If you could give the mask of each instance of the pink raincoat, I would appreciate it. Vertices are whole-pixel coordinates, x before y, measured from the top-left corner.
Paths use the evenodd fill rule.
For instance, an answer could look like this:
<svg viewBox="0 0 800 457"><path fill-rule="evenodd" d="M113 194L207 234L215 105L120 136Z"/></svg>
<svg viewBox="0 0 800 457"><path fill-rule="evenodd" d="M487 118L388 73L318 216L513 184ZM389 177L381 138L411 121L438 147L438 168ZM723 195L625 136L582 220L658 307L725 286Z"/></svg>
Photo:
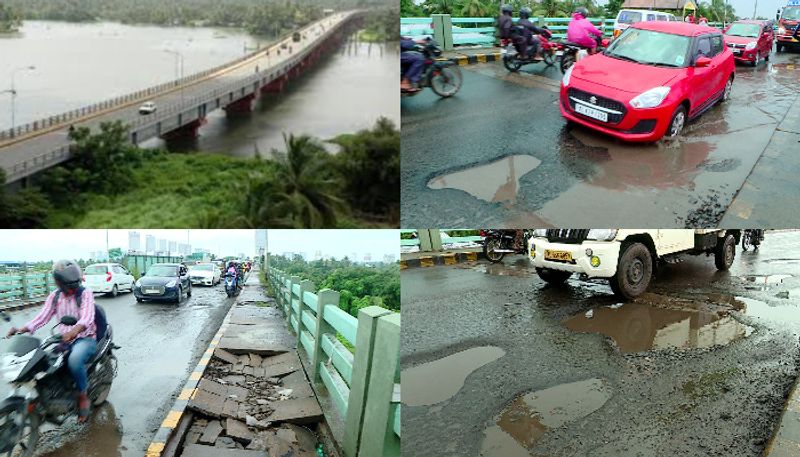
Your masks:
<svg viewBox="0 0 800 457"><path fill-rule="evenodd" d="M596 42L592 35L599 37L602 37L602 32L593 25L588 19L584 18L581 14L573 13L573 18L568 25L567 36L567 41L589 48L593 48L596 46Z"/></svg>

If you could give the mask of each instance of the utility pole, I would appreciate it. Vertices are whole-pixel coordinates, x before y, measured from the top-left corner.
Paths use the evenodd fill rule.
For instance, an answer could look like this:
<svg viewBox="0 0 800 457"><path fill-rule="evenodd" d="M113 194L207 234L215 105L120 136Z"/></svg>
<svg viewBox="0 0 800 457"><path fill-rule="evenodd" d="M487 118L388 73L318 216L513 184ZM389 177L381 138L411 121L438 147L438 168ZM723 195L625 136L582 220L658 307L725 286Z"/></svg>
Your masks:
<svg viewBox="0 0 800 457"><path fill-rule="evenodd" d="M5 92L10 92L11 96L11 125L12 131L15 127L15 105L17 94L15 87L15 76L17 72L27 70L32 71L37 68L34 66L30 66L26 67L22 67L14 69L11 73L11 89Z"/></svg>
<svg viewBox="0 0 800 457"><path fill-rule="evenodd" d="M758 0L755 0L754 8L753 12L752 19L755 20L757 16L757 10Z"/></svg>

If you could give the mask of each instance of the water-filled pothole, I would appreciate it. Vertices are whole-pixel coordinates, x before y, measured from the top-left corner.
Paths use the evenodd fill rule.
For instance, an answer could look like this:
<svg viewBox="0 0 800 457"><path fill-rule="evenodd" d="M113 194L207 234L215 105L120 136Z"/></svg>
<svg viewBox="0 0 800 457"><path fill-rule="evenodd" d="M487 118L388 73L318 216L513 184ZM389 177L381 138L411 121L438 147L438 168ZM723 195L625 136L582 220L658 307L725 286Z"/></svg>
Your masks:
<svg viewBox="0 0 800 457"><path fill-rule="evenodd" d="M519 179L540 165L541 161L535 157L527 155L511 155L489 163L445 174L435 177L428 182L428 187L432 189L441 189L450 188L464 191L482 200L489 202L515 202L519 191Z"/></svg>
<svg viewBox="0 0 800 457"><path fill-rule="evenodd" d="M506 353L503 349L492 346L483 346L468 349L433 361L402 370L401 375L402 403L410 406L431 405L447 400L456 394L462 387L467 377L473 372L479 368L502 357Z"/></svg>
<svg viewBox="0 0 800 457"><path fill-rule="evenodd" d="M565 384L521 395L516 398L497 415L484 431L484 437L481 448L480 457L530 457L530 451L547 429L559 427L588 415L602 407L611 396L611 390L603 379L594 378L587 380Z"/></svg>
<svg viewBox="0 0 800 457"><path fill-rule="evenodd" d="M784 274L778 274L774 275L750 275L741 277L750 284L746 284L745 288L751 290L767 290L773 286L782 284L784 280L792 277L792 275Z"/></svg>
<svg viewBox="0 0 800 457"><path fill-rule="evenodd" d="M627 303L620 305L601 307L572 317L563 322L565 326L574 332L600 333L609 337L615 342L620 351L624 353L673 348L702 348L726 344L749 335L753 329L737 321L726 312L712 312L693 310L661 308L639 303Z"/></svg>

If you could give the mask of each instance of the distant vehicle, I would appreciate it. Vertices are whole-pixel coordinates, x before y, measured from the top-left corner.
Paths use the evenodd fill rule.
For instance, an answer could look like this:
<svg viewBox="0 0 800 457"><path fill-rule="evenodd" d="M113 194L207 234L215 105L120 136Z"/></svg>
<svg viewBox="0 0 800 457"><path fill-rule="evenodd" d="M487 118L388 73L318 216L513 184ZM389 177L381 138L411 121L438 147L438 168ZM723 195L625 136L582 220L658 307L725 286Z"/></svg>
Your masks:
<svg viewBox="0 0 800 457"><path fill-rule="evenodd" d="M134 292L137 302L141 302L145 300L168 300L179 304L185 292L187 297L191 297L192 292L191 288L192 284L189 275L188 269L185 265L173 263L153 264L143 276L135 283Z"/></svg>
<svg viewBox="0 0 800 457"><path fill-rule="evenodd" d="M200 263L189 267L189 273L190 279L193 285L198 284L200 285L213 286L221 282L221 271L219 267L212 263Z"/></svg>
<svg viewBox="0 0 800 457"><path fill-rule="evenodd" d="M794 39L794 32L800 23L800 0L788 0L787 5L778 11L776 18L778 24L777 35L777 52L782 52L785 48L790 49L800 49L800 40Z"/></svg>
<svg viewBox="0 0 800 457"><path fill-rule="evenodd" d="M298 32L294 32L292 38L294 42L297 42L301 41L301 34Z"/></svg>
<svg viewBox="0 0 800 457"><path fill-rule="evenodd" d="M735 61L746 63L756 66L763 60L768 61L771 53L775 36L771 21L761 20L742 20L731 23L724 32L725 43L731 50L734 56Z"/></svg>
<svg viewBox="0 0 800 457"><path fill-rule="evenodd" d="M87 266L84 271L84 276L83 285L94 292L106 293L113 297L117 296L119 292L124 290L133 292L135 278L122 265L114 263L100 263Z"/></svg>
<svg viewBox="0 0 800 457"><path fill-rule="evenodd" d="M156 112L157 108L155 103L151 101L148 101L141 105L139 109L139 114L144 115L148 115L153 113Z"/></svg>
<svg viewBox="0 0 800 457"><path fill-rule="evenodd" d="M631 25L638 22L647 21L679 21L673 14L649 10L623 9L618 12L613 25L613 37L615 38Z"/></svg>

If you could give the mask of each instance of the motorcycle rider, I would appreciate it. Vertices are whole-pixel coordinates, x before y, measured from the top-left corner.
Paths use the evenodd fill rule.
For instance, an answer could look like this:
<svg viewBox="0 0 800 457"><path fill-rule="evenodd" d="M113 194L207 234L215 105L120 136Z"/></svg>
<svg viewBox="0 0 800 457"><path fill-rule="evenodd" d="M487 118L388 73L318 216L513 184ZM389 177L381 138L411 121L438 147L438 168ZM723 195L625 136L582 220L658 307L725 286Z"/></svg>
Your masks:
<svg viewBox="0 0 800 457"><path fill-rule="evenodd" d="M64 316L75 316L78 320L74 326L59 324L58 327L63 343L69 346L68 367L75 381L78 392L78 422L84 422L88 419L90 406L88 395L88 383L87 362L97 353L94 297L91 290L81 287L82 271L79 265L73 260L64 259L56 262L53 266L52 275L59 290L57 303L53 303L57 291L51 292L45 301L43 308L29 323L18 329L12 327L6 336L10 337L16 334L33 333L48 323L54 316L59 320ZM77 294L81 294L81 306L77 305Z"/></svg>
<svg viewBox="0 0 800 457"><path fill-rule="evenodd" d="M587 19L589 13L586 7L578 7L573 13L573 19L568 23L567 38L568 41L576 44L588 49L590 54L594 53L597 46L597 42L602 36L602 32Z"/></svg>
<svg viewBox="0 0 800 457"><path fill-rule="evenodd" d="M513 18L512 20L513 9L511 5L504 4L501 8L501 14L497 21L497 28L498 28L502 46L507 46L512 37L511 31L513 26Z"/></svg>
<svg viewBox="0 0 800 457"><path fill-rule="evenodd" d="M408 92L416 92L421 90L418 86L419 80L421 79L424 67L424 56L417 49L417 42L409 37L401 37L401 71L404 70L401 81L401 90Z"/></svg>
<svg viewBox="0 0 800 457"><path fill-rule="evenodd" d="M547 33L545 29L540 28L536 26L529 20L532 10L528 7L522 7L519 13L520 19L517 23L517 29L522 33L518 33L514 44L517 48L517 52L526 58L530 55L534 56L533 60L542 60L540 53L540 41L537 35Z"/></svg>

